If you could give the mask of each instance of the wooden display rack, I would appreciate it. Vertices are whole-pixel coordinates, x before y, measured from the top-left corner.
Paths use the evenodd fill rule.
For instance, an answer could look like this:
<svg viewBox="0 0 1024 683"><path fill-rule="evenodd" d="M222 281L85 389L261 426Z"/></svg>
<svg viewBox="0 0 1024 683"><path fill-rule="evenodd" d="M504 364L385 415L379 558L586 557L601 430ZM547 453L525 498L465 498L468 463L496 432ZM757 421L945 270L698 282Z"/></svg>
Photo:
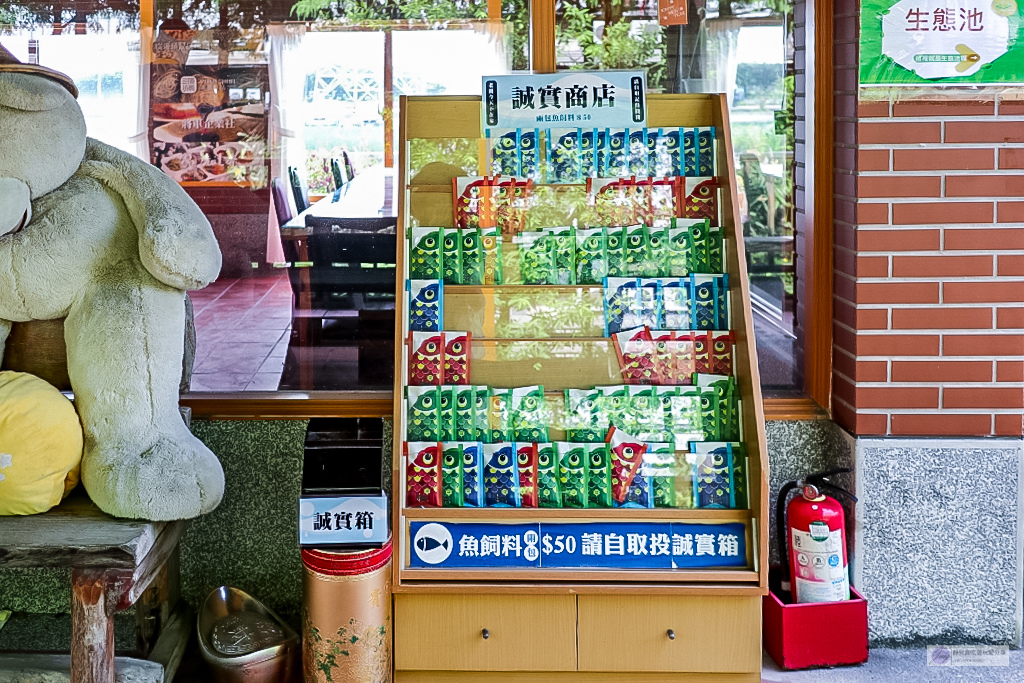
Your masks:
<svg viewBox="0 0 1024 683"><path fill-rule="evenodd" d="M394 596L396 681L426 683L445 681L588 681L688 681L730 681L760 681L761 652L761 596L767 593L768 513L767 453L730 132L724 95L649 95L648 128L715 126L717 135L717 176L721 184L720 215L725 238L737 382L743 407L742 425L748 461L750 510L668 509L406 508L404 460L402 454L404 386L407 375L406 326L403 311L406 241L399 239L397 270L394 474ZM593 521L600 518L627 521L723 521L744 523L748 531L746 569L680 569L667 571L590 569L459 570L410 568L409 522L422 520L498 522ZM478 156L480 170L487 153L482 140L480 97L401 97L399 231L411 225L453 227L452 176L471 174L450 165L410 169L410 141L421 140L480 141ZM564 361L576 367L560 372L552 362L538 368L531 362L473 361L471 383L495 386L544 385L547 390L614 382L605 362ZM472 327L470 315L483 290L524 285L447 286L443 329L472 329L474 347L526 341L558 343L554 340L490 339ZM608 353L614 366L615 352L598 331L594 337L571 341L592 345L591 359ZM587 290L588 286L570 286L565 291Z"/></svg>

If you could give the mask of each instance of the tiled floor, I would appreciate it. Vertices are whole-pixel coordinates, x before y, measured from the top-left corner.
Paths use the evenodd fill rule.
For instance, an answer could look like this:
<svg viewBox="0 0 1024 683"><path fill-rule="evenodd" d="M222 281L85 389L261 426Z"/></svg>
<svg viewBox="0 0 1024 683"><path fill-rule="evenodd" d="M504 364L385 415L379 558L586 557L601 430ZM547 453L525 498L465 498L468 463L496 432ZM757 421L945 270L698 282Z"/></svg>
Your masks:
<svg viewBox="0 0 1024 683"><path fill-rule="evenodd" d="M203 290L188 293L193 301L197 339L197 348L191 387L193 391L233 392L238 391L273 391L278 389L288 349L292 323L292 294L286 271L279 275L218 280Z"/></svg>
<svg viewBox="0 0 1024 683"><path fill-rule="evenodd" d="M219 280L205 289L189 293L193 302L197 339L191 390L201 392L283 391L340 391L356 389L389 390L392 384L394 311L308 310L303 320L293 320L293 296L287 272L283 270L280 275Z"/></svg>

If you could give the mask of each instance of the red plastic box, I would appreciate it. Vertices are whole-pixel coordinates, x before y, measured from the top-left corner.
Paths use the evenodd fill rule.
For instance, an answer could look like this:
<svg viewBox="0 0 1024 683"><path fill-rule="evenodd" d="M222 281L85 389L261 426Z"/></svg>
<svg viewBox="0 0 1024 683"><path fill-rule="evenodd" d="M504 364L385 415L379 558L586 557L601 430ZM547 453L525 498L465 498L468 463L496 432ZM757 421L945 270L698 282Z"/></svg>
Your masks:
<svg viewBox="0 0 1024 683"><path fill-rule="evenodd" d="M867 600L851 586L851 600L836 602L791 604L784 603L776 593L777 587L772 585L772 590L763 599L763 646L779 666L785 669L803 669L815 667L827 667L864 663L868 658Z"/></svg>

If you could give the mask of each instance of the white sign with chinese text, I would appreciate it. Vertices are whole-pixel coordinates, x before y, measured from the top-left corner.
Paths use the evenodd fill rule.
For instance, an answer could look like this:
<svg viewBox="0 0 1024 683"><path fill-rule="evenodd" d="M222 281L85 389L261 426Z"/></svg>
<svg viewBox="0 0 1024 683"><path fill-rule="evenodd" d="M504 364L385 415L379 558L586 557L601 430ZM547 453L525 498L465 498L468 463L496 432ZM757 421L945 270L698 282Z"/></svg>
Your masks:
<svg viewBox="0 0 1024 683"><path fill-rule="evenodd" d="M482 119L484 129L505 128L546 128L550 127L573 128L642 128L646 126L646 76L642 71L568 71L552 74L517 74L483 78Z"/></svg>
<svg viewBox="0 0 1024 683"><path fill-rule="evenodd" d="M935 79L970 75L1006 53L1008 49L1010 29L1009 15L1016 13L1016 5L1011 6L1013 11L1001 9L1006 3L990 0L899 0L882 18L882 53L922 78Z"/></svg>
<svg viewBox="0 0 1024 683"><path fill-rule="evenodd" d="M386 543L388 536L387 496L375 496L323 497L300 497L299 516L300 546L352 545L356 546L377 545Z"/></svg>

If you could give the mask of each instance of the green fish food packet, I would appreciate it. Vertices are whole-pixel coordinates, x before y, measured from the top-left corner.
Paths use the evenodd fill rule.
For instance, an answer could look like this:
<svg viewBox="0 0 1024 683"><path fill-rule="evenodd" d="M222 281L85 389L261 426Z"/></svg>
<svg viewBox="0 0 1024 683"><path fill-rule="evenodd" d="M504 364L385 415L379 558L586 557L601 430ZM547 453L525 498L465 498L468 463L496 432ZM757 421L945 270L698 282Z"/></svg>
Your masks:
<svg viewBox="0 0 1024 683"><path fill-rule="evenodd" d="M462 248L461 230L457 228L445 228L442 232L442 278L445 284L461 284L462 274L462 264L461 260Z"/></svg>
<svg viewBox="0 0 1024 683"><path fill-rule="evenodd" d="M547 182L560 184L571 183L580 183L582 179L582 169L580 143L581 131L577 129L562 130L558 129L548 129L546 133L547 147L547 163L546 174Z"/></svg>
<svg viewBox="0 0 1024 683"><path fill-rule="evenodd" d="M684 476L672 443L649 443L639 474L650 477L652 489L654 507L667 508L687 507L692 494L688 489L693 487L689 478ZM682 467L687 466L684 460Z"/></svg>
<svg viewBox="0 0 1024 683"><path fill-rule="evenodd" d="M550 247L550 238L546 233L539 231L521 232L515 239L518 243L520 272L522 283L536 285L551 284L555 274L555 267L553 253Z"/></svg>
<svg viewBox="0 0 1024 683"><path fill-rule="evenodd" d="M666 253L667 257L667 275L674 277L680 277L690 274L690 265L689 232L687 227L669 227L668 232L668 240Z"/></svg>
<svg viewBox="0 0 1024 683"><path fill-rule="evenodd" d="M690 441L700 441L705 440L705 432L703 427L702 408L702 394L698 388L690 387L679 387L679 393L671 398L671 429L673 437L672 442L677 450L686 450Z"/></svg>
<svg viewBox="0 0 1024 683"><path fill-rule="evenodd" d="M444 446L441 465L442 479L442 506L447 507L463 507L462 470L462 460L463 444L458 442L446 442Z"/></svg>
<svg viewBox="0 0 1024 683"><path fill-rule="evenodd" d="M722 227L708 227L708 263L709 271L714 273L725 272L724 249L724 235Z"/></svg>
<svg viewBox="0 0 1024 683"><path fill-rule="evenodd" d="M572 227L563 226L546 228L543 230L548 236L548 242L554 267L553 278L549 278L550 284L563 285L576 284L575 255L575 235Z"/></svg>
<svg viewBox="0 0 1024 683"><path fill-rule="evenodd" d="M475 440L484 443L490 443L491 437L490 420L489 416L490 402L490 390L488 386L473 386L474 410Z"/></svg>
<svg viewBox="0 0 1024 683"><path fill-rule="evenodd" d="M490 388L488 417L490 428L490 443L497 443L511 440L510 412L512 395L510 389L500 388Z"/></svg>
<svg viewBox="0 0 1024 683"><path fill-rule="evenodd" d="M442 258L441 253L442 229L438 227L415 227L410 230L409 279L417 279L436 280L441 278L442 272Z"/></svg>
<svg viewBox="0 0 1024 683"><path fill-rule="evenodd" d="M706 218L703 222L699 222L691 225L689 229L690 251L690 260L691 272L696 273L708 273L712 272L710 268L710 251L709 247L710 227Z"/></svg>
<svg viewBox="0 0 1024 683"><path fill-rule="evenodd" d="M623 258L624 277L643 277L649 261L646 228L641 224L625 227Z"/></svg>
<svg viewBox="0 0 1024 683"><path fill-rule="evenodd" d="M657 441L662 438L665 430L664 414L661 409L660 398L656 395L655 386L629 386L630 406L633 430L626 429L627 432L645 442Z"/></svg>
<svg viewBox="0 0 1024 683"><path fill-rule="evenodd" d="M603 403L600 391L596 389L568 389L564 392L566 397L567 429L567 436L571 441L588 443L603 442L608 429L607 415L602 410Z"/></svg>
<svg viewBox="0 0 1024 683"><path fill-rule="evenodd" d="M439 397L440 441L455 441L455 411L456 391L459 387L448 385L440 387Z"/></svg>
<svg viewBox="0 0 1024 683"><path fill-rule="evenodd" d="M480 239L483 256L483 277L482 284L488 285L503 284L503 268L501 248L502 242L497 227L480 228Z"/></svg>
<svg viewBox="0 0 1024 683"><path fill-rule="evenodd" d="M477 431L476 418L477 414L476 401L476 387L467 385L460 385L455 387L455 427L454 436L456 441L477 441Z"/></svg>
<svg viewBox="0 0 1024 683"><path fill-rule="evenodd" d="M558 455L555 443L539 443L537 447L538 502L540 507L559 508L562 504L559 481Z"/></svg>
<svg viewBox="0 0 1024 683"><path fill-rule="evenodd" d="M625 430L624 425L630 421L628 387L620 385L598 387L601 397L601 402L610 424Z"/></svg>
<svg viewBox="0 0 1024 683"><path fill-rule="evenodd" d="M561 492L562 506L566 508L588 508L588 479L587 452L588 444L568 442L556 442L556 448L559 464L559 487Z"/></svg>
<svg viewBox="0 0 1024 683"><path fill-rule="evenodd" d="M481 239L481 229L463 229L461 233L461 267L461 284L468 285L483 285L485 259Z"/></svg>
<svg viewBox="0 0 1024 683"><path fill-rule="evenodd" d="M548 419L543 386L534 386L511 389L511 411L512 439L516 441L524 441L537 443L548 441Z"/></svg>
<svg viewBox="0 0 1024 683"><path fill-rule="evenodd" d="M699 388L702 434L702 441L721 441L720 419L719 415L720 409L717 393L713 387L706 386Z"/></svg>
<svg viewBox="0 0 1024 683"><path fill-rule="evenodd" d="M748 493L749 488L748 477L748 459L745 450L740 442L731 442L732 450L732 461L733 481L735 496L735 506L739 509L747 509L749 506Z"/></svg>
<svg viewBox="0 0 1024 683"><path fill-rule="evenodd" d="M625 227L607 227L606 234L607 277L627 277L626 273L625 258L625 245L626 231Z"/></svg>
<svg viewBox="0 0 1024 683"><path fill-rule="evenodd" d="M660 277L669 275L669 229L665 227L647 227L648 260L645 265L643 276L648 277Z"/></svg>
<svg viewBox="0 0 1024 683"><path fill-rule="evenodd" d="M612 507L611 458L607 443L588 444L587 451L588 507L595 508L601 508Z"/></svg>
<svg viewBox="0 0 1024 683"><path fill-rule="evenodd" d="M407 418L406 441L425 442L437 442L441 439L440 418L440 398L441 388L437 386L408 386L407 391Z"/></svg>
<svg viewBox="0 0 1024 683"><path fill-rule="evenodd" d="M672 399L680 394L677 386L656 386L653 387L659 406L658 410L662 426L662 431L651 441L673 443L673 436Z"/></svg>
<svg viewBox="0 0 1024 683"><path fill-rule="evenodd" d="M576 284L586 284L593 285L602 283L607 274L607 260L606 237L604 228L589 228L576 230L576 248L575 255L576 277Z"/></svg>
<svg viewBox="0 0 1024 683"><path fill-rule="evenodd" d="M715 441L729 441L738 439L739 435L731 433L734 429L738 431L737 390L734 377L717 375L697 374L696 383L703 395L709 388L713 393L715 423ZM706 413L706 409L701 409Z"/></svg>

